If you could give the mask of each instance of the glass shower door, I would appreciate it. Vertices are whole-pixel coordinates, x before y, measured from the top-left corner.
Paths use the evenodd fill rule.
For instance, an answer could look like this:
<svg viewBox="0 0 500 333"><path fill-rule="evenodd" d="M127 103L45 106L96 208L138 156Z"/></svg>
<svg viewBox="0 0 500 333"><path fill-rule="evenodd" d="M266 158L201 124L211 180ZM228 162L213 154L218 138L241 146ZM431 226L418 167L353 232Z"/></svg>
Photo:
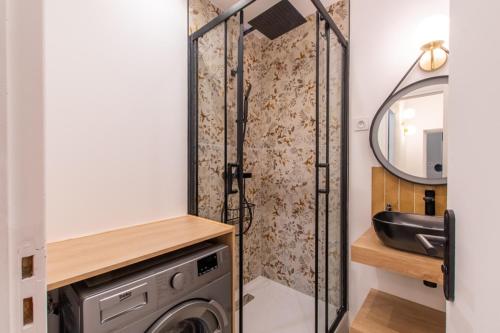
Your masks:
<svg viewBox="0 0 500 333"><path fill-rule="evenodd" d="M347 50L339 41L326 20L318 14L317 21L317 117L318 121L317 150L317 228L318 232L317 269L317 312L318 332L328 332L331 327L336 325L341 316L347 302L347 284L346 278L347 256L346 244L347 234L347 135L347 121L346 88L345 83Z"/></svg>
<svg viewBox="0 0 500 333"><path fill-rule="evenodd" d="M196 41L197 52L196 57L196 83L197 87L196 122L197 143L196 148L196 165L197 169L196 180L197 215L221 222L220 210L224 201L224 181L223 176L226 150L225 143L224 109L225 105L224 96L224 76L225 72L223 51L224 47L224 25L218 25Z"/></svg>
<svg viewBox="0 0 500 333"><path fill-rule="evenodd" d="M213 220L235 225L237 236L248 227L245 219L248 215L246 201L244 194L244 163L243 146L244 138L243 117L243 29L242 12L235 17L231 17L214 27L195 39L190 38L190 63L189 134L189 174L191 178L189 182L189 213ZM236 281L243 280L243 256L239 249L243 247L243 237L237 237ZM242 289L238 287L239 295L242 299ZM242 281L237 286L243 286Z"/></svg>

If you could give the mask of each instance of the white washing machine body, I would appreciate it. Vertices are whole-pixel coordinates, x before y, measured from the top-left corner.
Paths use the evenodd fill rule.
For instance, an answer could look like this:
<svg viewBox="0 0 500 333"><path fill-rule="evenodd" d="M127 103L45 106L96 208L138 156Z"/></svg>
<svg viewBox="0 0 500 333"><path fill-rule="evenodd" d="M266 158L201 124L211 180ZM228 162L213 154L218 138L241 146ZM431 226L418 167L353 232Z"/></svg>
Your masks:
<svg viewBox="0 0 500 333"><path fill-rule="evenodd" d="M106 332L127 333L230 333L232 325L231 306L232 298L231 294L232 282L231 269L232 263L229 248L224 245L216 245L205 243L180 252L144 262L65 287L62 291L62 312L64 332L79 333L102 333Z"/></svg>

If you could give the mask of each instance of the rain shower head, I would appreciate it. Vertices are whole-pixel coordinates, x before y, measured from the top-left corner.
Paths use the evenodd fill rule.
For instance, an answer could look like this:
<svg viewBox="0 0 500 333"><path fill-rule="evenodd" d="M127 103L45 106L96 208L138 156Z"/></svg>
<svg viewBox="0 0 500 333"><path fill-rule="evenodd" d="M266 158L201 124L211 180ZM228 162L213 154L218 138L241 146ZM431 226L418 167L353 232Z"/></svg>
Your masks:
<svg viewBox="0 0 500 333"><path fill-rule="evenodd" d="M272 40L280 36L305 23L306 23L306 20L292 4L287 0L283 0L278 3L250 21L249 24L267 37Z"/></svg>

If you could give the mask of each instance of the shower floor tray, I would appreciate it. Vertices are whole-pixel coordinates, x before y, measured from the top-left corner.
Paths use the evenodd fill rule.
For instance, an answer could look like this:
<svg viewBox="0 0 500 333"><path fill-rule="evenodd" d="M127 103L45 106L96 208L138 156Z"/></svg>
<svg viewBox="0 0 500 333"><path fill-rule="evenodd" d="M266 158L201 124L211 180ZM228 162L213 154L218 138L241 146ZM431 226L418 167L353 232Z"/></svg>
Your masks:
<svg viewBox="0 0 500 333"><path fill-rule="evenodd" d="M314 297L305 294L261 276L244 285L244 294L250 294L255 297L244 306L244 333L305 333L314 332ZM334 316L336 309L332 306L329 316ZM320 301L319 304L320 309L324 309L324 302ZM321 319L325 318L320 318L320 327L324 326ZM238 311L235 316L238 320Z"/></svg>

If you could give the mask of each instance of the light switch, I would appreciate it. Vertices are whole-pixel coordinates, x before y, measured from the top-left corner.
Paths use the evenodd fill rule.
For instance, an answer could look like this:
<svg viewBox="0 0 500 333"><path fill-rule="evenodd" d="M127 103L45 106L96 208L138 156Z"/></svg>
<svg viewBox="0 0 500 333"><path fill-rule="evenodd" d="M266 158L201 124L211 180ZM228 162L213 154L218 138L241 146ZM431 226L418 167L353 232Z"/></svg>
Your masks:
<svg viewBox="0 0 500 333"><path fill-rule="evenodd" d="M370 128L370 118L368 117L359 117L353 119L354 130L357 131L368 131Z"/></svg>

